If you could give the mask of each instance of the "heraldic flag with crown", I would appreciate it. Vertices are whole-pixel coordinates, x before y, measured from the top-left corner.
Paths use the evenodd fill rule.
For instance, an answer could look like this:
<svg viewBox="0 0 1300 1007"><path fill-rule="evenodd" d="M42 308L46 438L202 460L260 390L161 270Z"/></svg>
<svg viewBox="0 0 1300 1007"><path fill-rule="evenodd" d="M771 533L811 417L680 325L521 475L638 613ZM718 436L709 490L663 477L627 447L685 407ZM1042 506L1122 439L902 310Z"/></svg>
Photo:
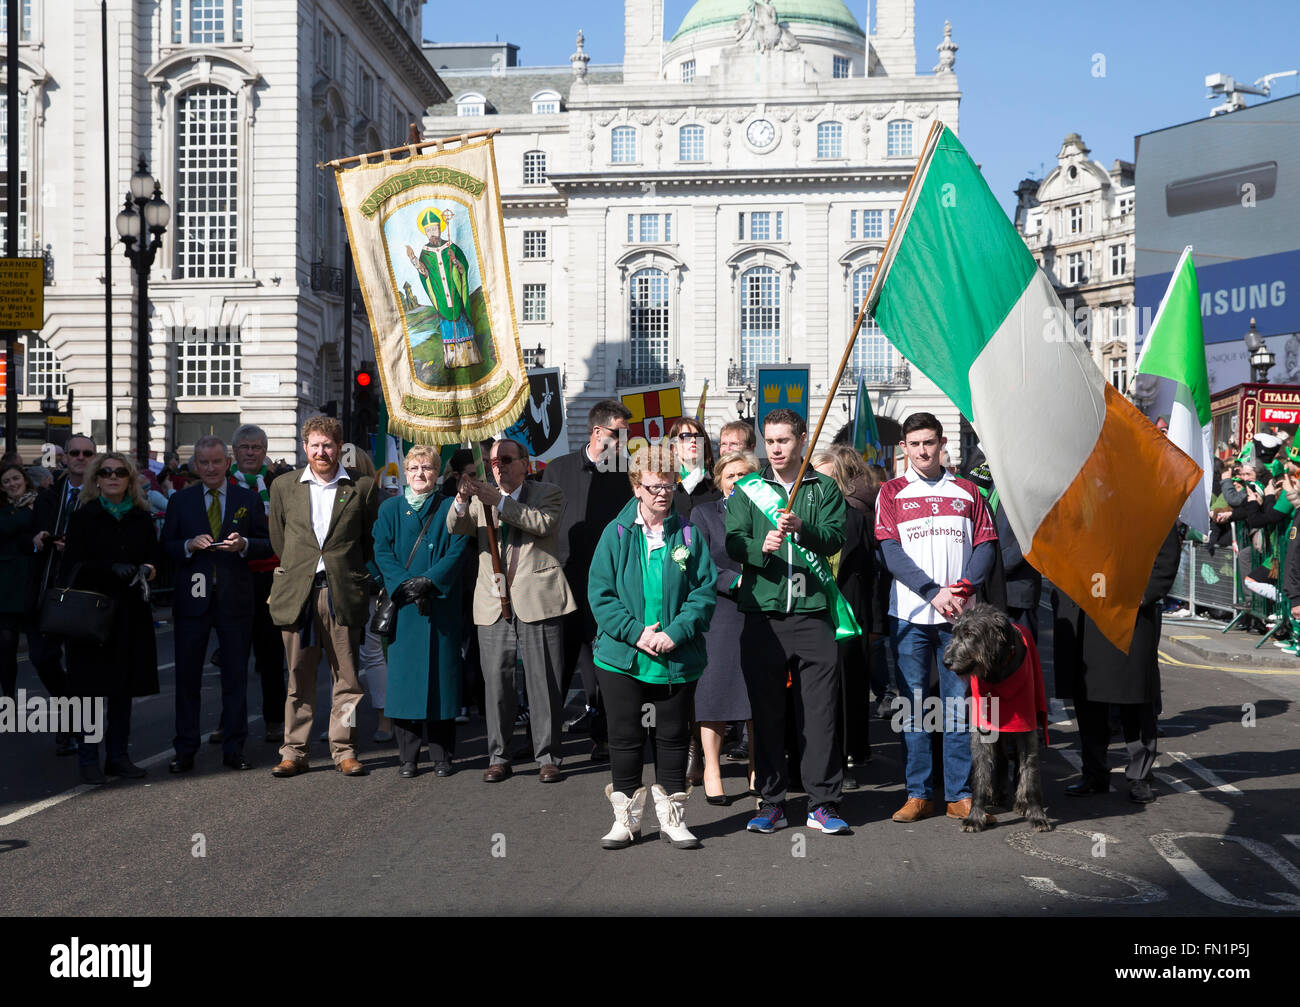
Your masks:
<svg viewBox="0 0 1300 1007"><path fill-rule="evenodd" d="M491 436L514 422L527 400L528 386L516 327L492 140L488 138L402 159L363 162L336 175L356 269L370 321L391 433L417 443L448 444Z"/></svg>

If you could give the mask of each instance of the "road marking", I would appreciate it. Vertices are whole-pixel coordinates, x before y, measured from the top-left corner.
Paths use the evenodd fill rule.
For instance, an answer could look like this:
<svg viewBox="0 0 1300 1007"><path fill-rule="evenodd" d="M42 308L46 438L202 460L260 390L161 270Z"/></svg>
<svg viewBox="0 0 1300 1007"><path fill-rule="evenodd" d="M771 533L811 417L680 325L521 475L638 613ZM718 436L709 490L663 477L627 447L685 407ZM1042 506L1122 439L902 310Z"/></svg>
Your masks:
<svg viewBox="0 0 1300 1007"><path fill-rule="evenodd" d="M1168 899L1168 893L1158 885L1094 864L1084 862L1037 848L1034 832L1011 832L1006 837L1009 845L1025 854L1057 864L1078 869L1090 874L1126 885L1134 889L1133 893L1123 897L1085 895L1064 890L1049 878L1022 875L1023 880L1035 891L1081 902L1123 904L1150 904ZM1094 844L1099 837L1107 843L1119 843L1117 838L1098 832L1092 832L1065 826L1055 831L1080 835Z"/></svg>
<svg viewBox="0 0 1300 1007"><path fill-rule="evenodd" d="M1254 669L1206 665L1186 662L1173 658L1163 651L1158 651L1159 657L1162 662L1180 667L1202 670L1214 670L1238 674L1300 676L1300 670L1264 669Z"/></svg>
<svg viewBox="0 0 1300 1007"><path fill-rule="evenodd" d="M1168 634L1170 639L1175 640L1194 640L1211 639L1210 635L1204 634Z"/></svg>
<svg viewBox="0 0 1300 1007"><path fill-rule="evenodd" d="M1215 880L1178 847L1176 840L1190 838L1203 838L1237 843L1276 870L1296 889L1300 891L1300 871L1281 856L1268 844L1244 837L1192 832L1180 833L1162 833L1148 837L1151 843L1162 857L1190 884L1204 895L1220 903L1243 908L1282 912L1300 912L1300 897L1290 892L1271 892L1265 893L1287 904L1277 905L1262 903L1234 896Z"/></svg>
<svg viewBox="0 0 1300 1007"><path fill-rule="evenodd" d="M1063 726L1071 726L1073 722L1068 716L1063 700L1054 698L1049 701L1049 722Z"/></svg>
<svg viewBox="0 0 1300 1007"><path fill-rule="evenodd" d="M1227 782L1219 775L1201 764L1184 753L1169 751L1168 755L1182 764L1221 792L1238 796L1243 796L1242 791Z"/></svg>
<svg viewBox="0 0 1300 1007"><path fill-rule="evenodd" d="M1196 789L1190 786L1184 781L1169 774L1157 771L1152 774L1178 793L1200 793ZM1070 749L1055 750L1079 772L1082 773L1082 760L1080 754ZM1112 774L1123 773L1123 768L1116 767L1111 770Z"/></svg>

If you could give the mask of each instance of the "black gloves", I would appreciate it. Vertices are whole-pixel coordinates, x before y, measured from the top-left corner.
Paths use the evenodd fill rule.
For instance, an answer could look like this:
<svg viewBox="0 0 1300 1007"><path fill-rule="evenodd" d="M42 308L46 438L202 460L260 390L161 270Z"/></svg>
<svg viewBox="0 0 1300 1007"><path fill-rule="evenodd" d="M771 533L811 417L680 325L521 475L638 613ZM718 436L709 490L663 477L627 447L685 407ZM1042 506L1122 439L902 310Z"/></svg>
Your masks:
<svg viewBox="0 0 1300 1007"><path fill-rule="evenodd" d="M368 574L363 586L366 594L372 597L377 597L383 588L383 582L372 574Z"/></svg>
<svg viewBox="0 0 1300 1007"><path fill-rule="evenodd" d="M115 563L111 565L111 572L123 581L130 581L134 579L139 569L138 565L127 563Z"/></svg>
<svg viewBox="0 0 1300 1007"><path fill-rule="evenodd" d="M425 577L414 577L403 582L394 589L390 596L397 606L403 606L420 600L434 589L433 581Z"/></svg>

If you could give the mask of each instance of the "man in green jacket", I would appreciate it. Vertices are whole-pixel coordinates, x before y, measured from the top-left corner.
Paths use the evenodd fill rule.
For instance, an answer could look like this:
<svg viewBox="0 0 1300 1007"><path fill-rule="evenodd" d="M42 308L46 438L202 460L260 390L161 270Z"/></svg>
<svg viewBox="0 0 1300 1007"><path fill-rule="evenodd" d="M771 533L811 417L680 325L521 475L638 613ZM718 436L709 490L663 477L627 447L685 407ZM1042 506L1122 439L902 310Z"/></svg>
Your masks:
<svg viewBox="0 0 1300 1007"><path fill-rule="evenodd" d="M787 675L791 684L800 733L801 773L809 802L808 827L831 834L849 831L838 813L843 770L835 741L840 687L833 616L837 594L825 559L841 551L845 538L846 504L834 480L809 469L795 493L793 510L785 511L807 447L806 423L799 414L784 408L768 413L762 430L770 467L739 482L727 505L726 546L729 556L743 563L737 606L746 616L741 641L742 668L750 697L756 746L755 770L762 802L758 814L747 824L750 831L769 833L785 826L784 804L788 780L785 759L785 714Z"/></svg>

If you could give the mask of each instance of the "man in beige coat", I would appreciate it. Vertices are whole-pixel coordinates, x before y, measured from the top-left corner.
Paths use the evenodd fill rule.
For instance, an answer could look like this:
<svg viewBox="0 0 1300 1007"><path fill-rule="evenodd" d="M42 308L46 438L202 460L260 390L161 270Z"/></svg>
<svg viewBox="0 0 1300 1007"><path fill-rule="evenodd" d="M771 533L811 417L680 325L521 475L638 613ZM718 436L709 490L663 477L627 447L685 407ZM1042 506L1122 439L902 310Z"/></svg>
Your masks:
<svg viewBox="0 0 1300 1007"><path fill-rule="evenodd" d="M483 776L484 782L501 782L512 774L507 745L514 726L517 704L514 682L517 649L523 661L533 743L541 783L559 782L563 660L561 617L577 608L558 558L558 529L565 502L560 488L527 479L528 450L514 440L497 440L492 447L490 462L498 483L494 486L465 475L447 517L448 531L476 538L479 565L472 612L478 633L485 688L489 765ZM495 527L501 561L501 575L494 572L487 529L489 519Z"/></svg>
<svg viewBox="0 0 1300 1007"><path fill-rule="evenodd" d="M363 696L357 669L357 653L362 632L369 615L367 564L374 554L371 531L376 519L378 500L373 478L364 476L353 480L341 464L343 427L335 418L314 415L303 424L302 435L308 466L272 482L268 522L272 546L281 563L274 571L268 603L272 621L281 628L289 671L282 762L271 772L278 777L291 777L306 771L318 668L323 650L334 680L329 728L331 755L339 771L351 777L366 773L356 756L357 708Z"/></svg>

